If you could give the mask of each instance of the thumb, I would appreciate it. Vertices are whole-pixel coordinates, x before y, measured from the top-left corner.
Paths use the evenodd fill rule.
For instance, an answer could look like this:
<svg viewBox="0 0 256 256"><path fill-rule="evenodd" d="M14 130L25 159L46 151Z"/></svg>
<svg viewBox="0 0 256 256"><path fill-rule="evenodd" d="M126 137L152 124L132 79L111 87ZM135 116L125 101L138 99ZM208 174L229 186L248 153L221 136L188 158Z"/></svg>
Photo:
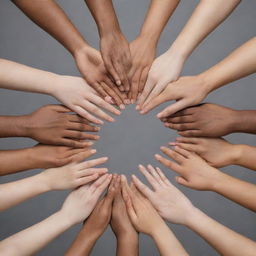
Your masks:
<svg viewBox="0 0 256 256"><path fill-rule="evenodd" d="M180 176L176 176L175 179L177 183L182 185L185 186L189 187L189 182L182 177Z"/></svg>

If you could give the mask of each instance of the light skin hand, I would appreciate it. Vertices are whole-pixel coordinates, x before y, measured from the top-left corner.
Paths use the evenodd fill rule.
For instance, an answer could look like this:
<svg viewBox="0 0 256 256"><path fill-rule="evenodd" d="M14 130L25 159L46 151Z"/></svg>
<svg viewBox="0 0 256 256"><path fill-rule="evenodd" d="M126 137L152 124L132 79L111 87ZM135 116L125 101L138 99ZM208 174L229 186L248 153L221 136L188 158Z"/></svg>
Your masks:
<svg viewBox="0 0 256 256"><path fill-rule="evenodd" d="M178 131L179 135L189 137L219 137L227 135L235 131L235 125L238 113L235 110L214 104L201 104L201 105L193 107L177 112L177 113L162 120L165 124L165 126Z"/></svg>
<svg viewBox="0 0 256 256"><path fill-rule="evenodd" d="M119 186L120 180L116 174L114 174L108 189L107 195L97 203L94 209L88 218L85 222L84 225L68 250L65 255L73 255L80 256L90 255L91 252L95 244L99 237L103 234L109 223L111 216L112 205L115 194Z"/></svg>
<svg viewBox="0 0 256 256"><path fill-rule="evenodd" d="M154 168L150 165L146 168L140 164L139 169L153 188L151 189L140 181L134 174L132 177L133 182L137 188L143 195L147 197L158 212L163 218L173 223L180 224L184 224L187 220L188 216L188 212L193 210L195 208L185 195L172 184L166 177L160 168Z"/></svg>
<svg viewBox="0 0 256 256"><path fill-rule="evenodd" d="M56 98L82 117L83 117L92 122L98 124L102 124L104 123L93 115L95 115L112 123L115 120L110 116L100 109L103 108L108 111L114 114L119 115L120 111L115 108L98 96L92 88L88 85L86 83L82 78L66 76L61 76L58 80L53 89L53 94Z"/></svg>
<svg viewBox="0 0 256 256"><path fill-rule="evenodd" d="M202 81L201 81L195 76L193 77L181 77L176 81L169 84L167 86L158 96L151 100L148 104L144 106L140 112L142 114L147 113L154 108L165 102L175 100L177 101L163 110L156 116L159 118L163 118L173 114L180 110L185 108L191 106L198 104L207 96L207 91ZM195 95L195 89L197 92Z"/></svg>

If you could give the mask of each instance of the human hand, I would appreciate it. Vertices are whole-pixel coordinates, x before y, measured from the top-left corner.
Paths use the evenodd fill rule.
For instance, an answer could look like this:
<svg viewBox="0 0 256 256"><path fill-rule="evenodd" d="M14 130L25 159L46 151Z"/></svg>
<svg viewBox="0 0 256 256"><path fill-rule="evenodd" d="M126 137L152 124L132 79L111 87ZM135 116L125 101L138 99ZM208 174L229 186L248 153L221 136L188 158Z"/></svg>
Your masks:
<svg viewBox="0 0 256 256"><path fill-rule="evenodd" d="M111 221L111 227L113 231L117 238L118 239L120 239L125 236L128 235L130 240L132 236L137 236L137 233L132 224L127 213L126 207L121 192L121 186L119 186L115 195L113 203ZM120 175L119 178L120 180Z"/></svg>
<svg viewBox="0 0 256 256"><path fill-rule="evenodd" d="M91 145L83 140L98 140L100 136L91 134L85 133L85 131L94 132L99 131L99 127L92 126L86 119L82 118L78 115L68 114L71 110L63 106L59 105L47 105L40 108L32 113L26 117L26 121L27 131L28 136L41 143L51 145L62 145L71 147L82 148Z"/></svg>
<svg viewBox="0 0 256 256"><path fill-rule="evenodd" d="M161 216L165 219L173 223L180 224L184 224L189 217L189 213L194 209L194 207L188 198L168 180L161 170L160 168L154 168L150 165L146 168L140 164L139 169L151 185L153 190L144 184L134 175L132 177L133 182L143 195L147 197L156 209Z"/></svg>
<svg viewBox="0 0 256 256"><path fill-rule="evenodd" d="M111 103L113 99L121 109L124 109L124 105L126 97L125 94L122 94L110 78L106 69L105 68L100 52L93 48L88 46L85 46L75 52L74 57L77 66L80 72L85 79L88 84L102 97L108 102Z"/></svg>
<svg viewBox="0 0 256 256"><path fill-rule="evenodd" d="M103 233L107 227L110 221L112 209L112 206L115 195L118 190L120 186L120 176L114 174L108 189L108 191L105 197L98 202L95 207L91 214L85 222L84 225L83 230L86 230L87 234L92 234L97 237L100 237Z"/></svg>
<svg viewBox="0 0 256 256"><path fill-rule="evenodd" d="M101 54L106 68L111 75L115 81L117 86L119 86L121 91L126 91L127 93L130 89L130 83L128 77L128 73L131 67L131 55L128 42L124 36L120 31L113 31L106 33L102 33L100 40L100 44Z"/></svg>
<svg viewBox="0 0 256 256"><path fill-rule="evenodd" d="M149 201L136 189L134 185L130 188L124 175L123 174L121 179L122 187L122 192L123 196L126 206L129 217L136 230L152 236L164 223L163 219L160 216Z"/></svg>
<svg viewBox="0 0 256 256"><path fill-rule="evenodd" d="M183 59L172 52L167 51L159 57L155 59L149 71L144 89L139 99L137 109L142 109L150 102L162 92L168 85L170 83L178 79L182 70L184 63L184 59Z"/></svg>
<svg viewBox="0 0 256 256"><path fill-rule="evenodd" d="M131 82L131 89L129 93L130 98L132 102L132 103L136 102L138 95L141 94L144 88L148 73L152 63L155 57L156 51L156 43L153 42L153 40L150 40L144 36L140 35L142 36L139 36L134 40L130 43L130 47L132 59L132 66L130 71L129 74Z"/></svg>
<svg viewBox="0 0 256 256"><path fill-rule="evenodd" d="M72 162L80 162L96 153L96 149L86 148L82 148L78 149L64 146L58 146L46 145L38 144L30 149L30 156L36 164L36 168L43 168L43 169L55 167L60 167L68 164Z"/></svg>
<svg viewBox="0 0 256 256"><path fill-rule="evenodd" d="M106 157L102 157L104 158L100 158L88 161L77 163L72 163L58 168L54 168L48 169L42 172L41 175L49 188L49 190L60 190L73 189L86 184L95 180L105 173L109 170L106 168L92 168L98 165L105 163L109 159Z"/></svg>
<svg viewBox="0 0 256 256"><path fill-rule="evenodd" d="M189 108L178 112L174 115L170 116L163 120L166 126L172 129L178 130L181 136L195 137L220 137L228 134L232 132L233 126L234 121L235 123L236 112L235 110L214 104L203 104L198 106Z"/></svg>
<svg viewBox="0 0 256 256"><path fill-rule="evenodd" d="M150 101L147 105L143 105L143 107L139 113L144 114L161 104L173 100L177 101L163 110L156 116L159 118L164 118L169 116L187 107L196 105L200 103L208 94L207 89L203 81L199 77L195 76L188 77L181 77L176 81L169 84L167 86L159 95Z"/></svg>
<svg viewBox="0 0 256 256"><path fill-rule="evenodd" d="M240 150L239 145L235 145L230 143L222 138L202 138L178 137L175 142L169 144L173 146L178 146L183 149L197 153L201 157L210 165L219 168L234 164L240 155Z"/></svg>
<svg viewBox="0 0 256 256"><path fill-rule="evenodd" d="M72 225L78 224L88 217L94 208L100 196L110 183L112 178L112 174L105 174L99 178L91 184L82 186L75 190L71 192L64 202L62 207L60 211L67 221Z"/></svg>
<svg viewBox="0 0 256 256"><path fill-rule="evenodd" d="M78 77L64 76L60 76L57 80L54 87L52 92L53 96L73 111L90 121L97 124L102 124L104 123L93 115L95 115L112 123L114 120L111 116L102 111L101 108L103 108L116 115L120 115L120 111L115 108L98 96L95 92L82 78Z"/></svg>
<svg viewBox="0 0 256 256"><path fill-rule="evenodd" d="M211 166L199 156L196 154L188 151L176 146L175 151L170 149L166 147L161 147L161 151L169 157L175 161L175 162L169 160L157 154L155 156L157 160L170 169L178 173L180 176L176 177L176 181L180 184L197 190L214 190L216 184L220 182L222 178L222 173L217 169Z"/></svg>

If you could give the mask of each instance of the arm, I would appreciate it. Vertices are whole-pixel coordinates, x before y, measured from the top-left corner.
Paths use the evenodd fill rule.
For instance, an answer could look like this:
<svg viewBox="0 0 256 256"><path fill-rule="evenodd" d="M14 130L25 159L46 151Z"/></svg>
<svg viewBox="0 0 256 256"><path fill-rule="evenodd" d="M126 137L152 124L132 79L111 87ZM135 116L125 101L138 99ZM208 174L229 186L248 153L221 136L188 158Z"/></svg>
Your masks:
<svg viewBox="0 0 256 256"><path fill-rule="evenodd" d="M90 46L85 40L69 19L65 13L56 2L52 0L38 1L33 2L24 0L13 0L16 6L22 10L31 20L61 43L72 55L74 58L79 70L87 82L103 97L108 100L112 97L118 105L122 105L123 99L120 94L113 89L114 85L108 77L101 58L99 52ZM102 84L103 81L106 84Z"/></svg>
<svg viewBox="0 0 256 256"><path fill-rule="evenodd" d="M170 83L164 90L163 92L153 99L145 106L144 105L141 113L145 113L164 102L174 100L178 100L173 104L166 108L158 114L158 118L165 118L185 108L199 104L210 92L236 80L249 75L256 71L256 36L235 50L228 56L220 62L211 68L196 76L182 77L175 82ZM197 91L197 94L192 92Z"/></svg>
<svg viewBox="0 0 256 256"><path fill-rule="evenodd" d="M47 244L72 226L79 223L88 217L96 204L98 199L109 183L111 179L111 176L105 175L90 185L82 186L69 194L62 207L59 211L43 221L28 228L0 242L0 251L2 255L19 256L33 255ZM30 243L32 239L34 243Z"/></svg>
<svg viewBox="0 0 256 256"><path fill-rule="evenodd" d="M75 112L82 117L90 121L99 124L104 123L88 112L90 112L108 121L113 121L113 118L108 115L99 108L98 106L102 107L115 114L120 114L120 111L119 111L99 97L91 87L80 77L64 76L59 75L49 72L33 68L7 60L0 59L0 88L47 94L54 97L65 105L71 110Z"/></svg>
<svg viewBox="0 0 256 256"><path fill-rule="evenodd" d="M68 250L65 255L70 256L76 255L77 256L89 256L96 242L104 232L108 226L111 216L112 205L115 194L119 186L119 177L114 174L111 182L108 189L107 195L101 200L97 203L94 209L91 214L85 222L84 225Z"/></svg>
<svg viewBox="0 0 256 256"><path fill-rule="evenodd" d="M219 168L224 167L230 165L239 165L249 169L256 170L256 162L255 158L256 154L256 147L240 144L232 144L225 140L221 138L203 138L181 137L176 138L176 142L170 143L173 146L178 146L186 150L191 151L196 153L206 161L212 166Z"/></svg>
<svg viewBox="0 0 256 256"><path fill-rule="evenodd" d="M127 74L129 72L131 64L131 59L129 46L127 41L122 33L119 25L117 16L116 16L112 0L85 0L96 22L99 31L100 39L100 45L102 57L104 61L105 66L108 71L112 76L118 86L122 85L121 89L129 92L130 86Z"/></svg>
<svg viewBox="0 0 256 256"><path fill-rule="evenodd" d="M253 211L256 211L256 205L254 195L256 192L256 187L255 185L238 179L228 175L209 165L201 158L196 154L188 151L176 146L174 151L169 149L165 147L161 147L161 150L168 156L177 162L170 161L164 158L159 155L156 155L157 160L163 164L179 174L180 176L175 179L180 184L192 188L192 189L213 191L220 194L237 203Z"/></svg>
<svg viewBox="0 0 256 256"><path fill-rule="evenodd" d="M182 256L189 256L185 250L176 237L168 227L152 205L136 188L133 184L130 188L125 177L126 176L122 176L122 191L124 200L126 204L127 211L131 221L138 232L142 232L147 234L151 236L155 241L160 253L160 255L165 256L173 255Z"/></svg>
<svg viewBox="0 0 256 256"><path fill-rule="evenodd" d="M254 256L256 248L256 243L249 239L235 232L212 219L196 208L184 194L174 186L170 182L159 168L154 169L151 165L148 169L140 165L140 169L154 189L152 190L141 182L136 176L133 176L133 181L136 186L151 202L163 218L173 223L184 225L196 232L212 246L217 250L219 254L229 256L238 256L243 255Z"/></svg>
<svg viewBox="0 0 256 256"><path fill-rule="evenodd" d="M130 43L130 46L133 64L130 73L132 80L132 86L130 95L133 104L136 100L139 94L141 94L144 88L148 73L152 63L155 57L157 44L161 34L170 17L175 10L180 0L165 0L161 1L155 0L151 0L151 2L148 10L143 24L141 28L140 33L136 39Z"/></svg>
<svg viewBox="0 0 256 256"><path fill-rule="evenodd" d="M218 25L224 21L241 1L239 0L229 0L224 3L220 0L215 1L207 0L201 0L188 21L176 39L168 50L154 61L149 73L145 88L140 99L140 106L148 104L151 100L161 93L168 84L178 79L182 70L184 64L193 51Z"/></svg>
<svg viewBox="0 0 256 256"><path fill-rule="evenodd" d="M107 169L105 168L90 168L103 163L106 162L107 158L101 158L89 161L80 163L73 163L62 167L49 169L39 174L23 179L16 181L3 184L0 185L0 212L7 209L24 201L43 193L54 190L60 190L73 189L79 186L81 186L95 180L102 174L106 173Z"/></svg>

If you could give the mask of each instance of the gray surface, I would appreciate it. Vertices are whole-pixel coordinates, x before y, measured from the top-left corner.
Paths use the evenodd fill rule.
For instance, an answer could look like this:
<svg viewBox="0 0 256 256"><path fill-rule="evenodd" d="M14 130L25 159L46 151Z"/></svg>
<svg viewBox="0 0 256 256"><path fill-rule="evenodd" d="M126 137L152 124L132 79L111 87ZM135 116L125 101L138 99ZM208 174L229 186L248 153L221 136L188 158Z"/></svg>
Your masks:
<svg viewBox="0 0 256 256"><path fill-rule="evenodd" d="M107 167L112 171L129 175L131 172L136 173L138 163L148 164L146 163L157 164L152 156L159 151L159 146L175 139L176 133L163 127L161 123L155 118L156 110L146 116L140 116L131 105L117 120L115 124L106 124L100 133L102 137L96 145L98 156L106 155L110 157ZM0 4L0 29L1 33L0 48L0 56L15 61L28 65L62 74L79 75L71 57L63 47L36 26L29 20L8 0L2 0ZM255 1L244 0L231 16L203 42L186 63L183 74L195 74L216 63L234 49L254 35L255 29ZM193 202L197 206L222 223L246 236L254 239L256 230L255 217L253 213L218 195L210 192L199 192L180 187ZM59 208L67 193L63 192L52 192L30 200L1 214L0 219L0 238L2 239L43 219ZM211 94L206 101L213 102L240 109L255 109L255 76L250 76ZM55 103L54 99L45 96L11 91L1 90L0 99L0 115L23 114L28 113L46 104ZM122 0L115 3L122 27L129 40L133 39L137 34L149 1L145 0ZM83 1L75 0L71 1L63 0L60 3L81 32L94 47L98 47L98 34L94 23ZM182 1L176 12L163 33L158 46L158 54L163 53L176 37L198 1ZM218 255L215 251L197 235L183 227L172 225L173 230L191 255ZM79 229L78 225L58 238L41 251L38 255L63 255ZM93 251L92 255L114 255L116 246L113 234L109 228L98 242ZM0 149L13 149L31 146L35 144L31 139L0 139ZM255 183L256 177L254 172L238 167L231 166L224 170L236 177ZM142 234L140 246L141 255L159 255L152 240ZM256 137L252 135L240 134L229 135L230 142L239 143L244 143L255 145ZM0 178L1 182L6 182L32 175L35 171ZM174 174L163 167L166 174L173 180Z"/></svg>

